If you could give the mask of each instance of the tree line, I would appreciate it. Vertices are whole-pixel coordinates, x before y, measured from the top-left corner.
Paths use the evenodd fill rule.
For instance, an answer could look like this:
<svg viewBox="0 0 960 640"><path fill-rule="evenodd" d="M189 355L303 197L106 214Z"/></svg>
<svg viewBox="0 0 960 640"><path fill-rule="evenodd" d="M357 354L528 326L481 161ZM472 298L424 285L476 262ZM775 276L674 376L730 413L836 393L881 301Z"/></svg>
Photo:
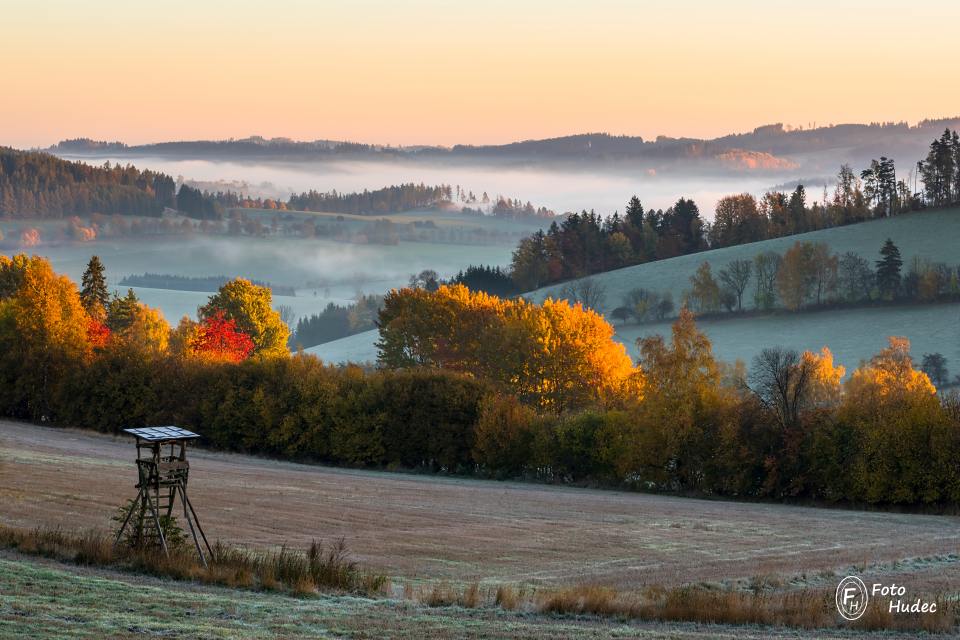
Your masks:
<svg viewBox="0 0 960 640"><path fill-rule="evenodd" d="M291 348L307 348L376 328L378 315L384 303L384 295L359 295L353 303L340 305L331 302L318 314L313 314L299 319L290 339ZM444 284L460 284L474 291L482 291L496 296L509 297L519 293L508 274L499 267L471 266L445 281L433 270L425 270L411 276L408 286L434 291Z"/></svg>
<svg viewBox="0 0 960 640"><path fill-rule="evenodd" d="M249 208L283 211L294 210L364 215L380 215L434 207L452 202L454 193L451 186L408 183L355 193L323 192L314 190L292 195L285 201L271 198L253 197L232 191L209 191L177 182L166 174L108 162L100 166L64 160L43 152L28 152L0 147L0 214L21 217L65 217L83 215L128 215L160 217L165 208L174 209L194 219L205 221L223 221L230 209ZM555 214L546 208L499 196L491 206L490 214L499 217L517 219L551 218ZM467 194L458 186L456 195L466 202ZM465 206L463 213L484 213ZM484 193L484 204L490 204L489 198Z"/></svg>
<svg viewBox="0 0 960 640"><path fill-rule="evenodd" d="M905 178L899 177L893 159L882 157L857 174L848 164L840 167L832 196L824 190L821 200L810 203L804 185L798 185L790 192L770 191L759 199L747 193L727 196L717 202L713 223L705 221L694 201L682 198L666 210L645 209L636 195L630 199L622 216L617 212L606 218L592 211L570 215L561 222L554 222L545 233L540 231L520 241L512 257L511 274L519 288L524 291L609 270L706 250L743 244L896 215L930 206L939 207L960 203L960 144L957 133L949 130L931 144L927 158L917 164L916 172L923 182L922 191L915 191Z"/></svg>
<svg viewBox="0 0 960 640"><path fill-rule="evenodd" d="M889 237L880 248L878 256L873 262L855 252L833 253L824 242L798 241L782 255L772 251L764 252L751 259L735 259L714 274L709 262L704 261L690 279L691 289L685 292L683 300L695 310L706 314L742 311L744 299L752 298L755 308L765 310L780 308L795 311L806 308L885 302L929 303L956 300L960 295L960 267L915 257L905 269L899 248ZM623 301L629 312L631 299Z"/></svg>
<svg viewBox="0 0 960 640"><path fill-rule="evenodd" d="M640 361L633 363L602 317L583 307L552 301L539 305L472 292L460 285L396 290L387 297L381 316L380 368L328 367L312 356L288 353L286 327L270 307L270 292L241 279L228 282L200 310L198 323L183 319L175 328L133 296L108 295L100 261L91 260L79 289L41 257L0 257L0 414L115 433L131 424L179 424L198 432L215 448L353 466L412 469L746 498L811 499L829 502L948 507L960 500L960 405L952 395L939 398L928 376L914 367L906 340L896 338L847 377L826 348L817 354L767 348L747 367L718 362L688 309L682 311L669 340L656 336L639 341Z"/></svg>

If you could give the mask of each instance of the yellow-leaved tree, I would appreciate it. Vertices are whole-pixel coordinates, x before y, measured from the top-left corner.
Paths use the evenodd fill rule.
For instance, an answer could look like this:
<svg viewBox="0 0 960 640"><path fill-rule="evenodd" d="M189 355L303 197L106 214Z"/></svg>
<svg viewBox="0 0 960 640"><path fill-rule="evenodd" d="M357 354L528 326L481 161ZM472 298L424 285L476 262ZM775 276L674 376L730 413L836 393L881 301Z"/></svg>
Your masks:
<svg viewBox="0 0 960 640"><path fill-rule="evenodd" d="M56 274L45 257L18 255L11 258L0 256L0 357L5 361L0 369L13 379L0 379L0 403L5 414L40 420L50 419L49 410L51 394L55 393L54 385L71 364L84 361L92 352L88 336L91 320L81 303L76 286L67 277Z"/></svg>
<svg viewBox="0 0 960 640"><path fill-rule="evenodd" d="M632 364L624 346L613 339L613 328L598 314L577 304L572 306L565 301L546 300L541 306L522 299L508 300L453 284L431 291L422 289L394 290L387 295L380 316L379 361L386 367L433 366L467 373L502 384L504 388L542 409L557 412L595 404L609 405L639 399L642 388L642 375Z"/></svg>
<svg viewBox="0 0 960 640"><path fill-rule="evenodd" d="M936 401L936 389L925 372L913 368L913 360L910 354L910 341L902 337L888 337L889 346L882 350L867 363L855 370L846 385L847 402L865 409L873 408L877 409L892 403L927 403Z"/></svg>
<svg viewBox="0 0 960 640"><path fill-rule="evenodd" d="M933 385L925 373L914 368L908 339L900 337L889 337L889 346L855 370L845 385L845 396L839 418L858 433L859 452L851 473L854 497L871 502L908 503L941 501L946 495L956 495L956 487L944 486L938 479L945 475L930 473L931 468L945 470L956 464L954 459L937 459L956 448L950 445L955 429L942 408Z"/></svg>
<svg viewBox="0 0 960 640"><path fill-rule="evenodd" d="M659 335L639 339L640 363L646 384L643 402L629 431L624 432L619 443L612 441L611 450L618 452L613 466L621 477L638 476L662 485L696 488L704 476L707 439L715 438L722 428L726 407L736 400L734 393L720 385L723 373L713 354L711 342L696 326L693 313L684 306L673 326L670 343Z"/></svg>

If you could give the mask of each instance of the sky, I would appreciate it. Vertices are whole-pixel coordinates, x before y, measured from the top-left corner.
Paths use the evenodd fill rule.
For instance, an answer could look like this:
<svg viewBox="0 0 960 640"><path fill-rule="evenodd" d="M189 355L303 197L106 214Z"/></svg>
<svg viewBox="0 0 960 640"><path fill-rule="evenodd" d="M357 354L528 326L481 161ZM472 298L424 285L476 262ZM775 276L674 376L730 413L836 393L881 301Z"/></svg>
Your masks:
<svg viewBox="0 0 960 640"><path fill-rule="evenodd" d="M955 27L960 21L960 3L955 0L872 1L848 0L672 0L508 1L372 0L168 1L151 3L105 0L0 0L0 146L46 146L64 138L87 137L137 143L176 139L215 139L253 135L395 144L497 143L586 132L711 137L777 122L799 126L960 116L960 86L956 70Z"/></svg>

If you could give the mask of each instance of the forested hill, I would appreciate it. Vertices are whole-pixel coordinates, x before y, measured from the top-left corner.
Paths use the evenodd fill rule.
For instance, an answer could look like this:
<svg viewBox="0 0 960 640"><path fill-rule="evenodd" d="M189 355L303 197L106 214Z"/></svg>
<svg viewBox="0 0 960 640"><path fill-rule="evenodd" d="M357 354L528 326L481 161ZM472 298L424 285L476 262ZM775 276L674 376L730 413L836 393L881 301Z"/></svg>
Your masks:
<svg viewBox="0 0 960 640"><path fill-rule="evenodd" d="M250 137L246 139L177 141L135 145L86 139L65 140L50 148L57 154L111 157L152 155L183 158L228 157L234 158L335 160L340 158L385 159L478 159L550 162L555 161L634 161L653 166L663 166L676 162L704 162L721 167L782 169L793 167L795 158L827 154L830 158L819 157L820 163L859 162L881 153L902 157L914 156L921 152L929 138L946 128L960 127L960 117L921 121L914 126L904 122L846 124L793 129L780 124L761 126L747 133L731 134L711 139L661 136L651 140L636 136L589 133L492 145L457 144L451 147L424 145L400 147L326 140L296 141L285 138Z"/></svg>
<svg viewBox="0 0 960 640"><path fill-rule="evenodd" d="M208 220L222 220L227 211L234 208L261 208L377 215L434 207L449 203L453 196L450 185L401 184L357 193L320 192L315 190L293 195L286 201L266 201L230 191L211 193L183 184L179 185L168 175L127 165L105 163L99 166L62 159L44 152L24 151L0 147L0 216L58 218L91 214L160 216L167 207L194 218ZM514 201L501 200L491 213L503 217L551 217L551 212Z"/></svg>
<svg viewBox="0 0 960 640"><path fill-rule="evenodd" d="M170 176L147 170L141 171L132 166L108 165L92 166L82 163L66 161L46 153L22 151L0 147L0 213L19 216L60 217L93 213L159 216L167 206L174 207L176 203L176 183Z"/></svg>

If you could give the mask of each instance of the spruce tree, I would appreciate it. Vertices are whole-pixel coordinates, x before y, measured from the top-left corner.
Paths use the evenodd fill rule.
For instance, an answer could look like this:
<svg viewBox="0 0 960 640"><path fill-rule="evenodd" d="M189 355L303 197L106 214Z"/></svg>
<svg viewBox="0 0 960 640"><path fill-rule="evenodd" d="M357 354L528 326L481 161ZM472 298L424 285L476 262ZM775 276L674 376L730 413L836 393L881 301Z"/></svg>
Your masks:
<svg viewBox="0 0 960 640"><path fill-rule="evenodd" d="M900 251L889 237L880 251L882 258L876 262L876 274L878 287L882 296L891 299L896 296L900 286L902 261Z"/></svg>
<svg viewBox="0 0 960 640"><path fill-rule="evenodd" d="M128 289L126 296L120 297L115 292L107 307L107 314L106 323L109 329L115 332L124 330L132 324L139 307L139 300L132 289Z"/></svg>
<svg viewBox="0 0 960 640"><path fill-rule="evenodd" d="M109 298L104 272L104 266L99 257L94 254L89 261L87 267L82 276L80 298L85 309L93 317L101 318L104 314Z"/></svg>

